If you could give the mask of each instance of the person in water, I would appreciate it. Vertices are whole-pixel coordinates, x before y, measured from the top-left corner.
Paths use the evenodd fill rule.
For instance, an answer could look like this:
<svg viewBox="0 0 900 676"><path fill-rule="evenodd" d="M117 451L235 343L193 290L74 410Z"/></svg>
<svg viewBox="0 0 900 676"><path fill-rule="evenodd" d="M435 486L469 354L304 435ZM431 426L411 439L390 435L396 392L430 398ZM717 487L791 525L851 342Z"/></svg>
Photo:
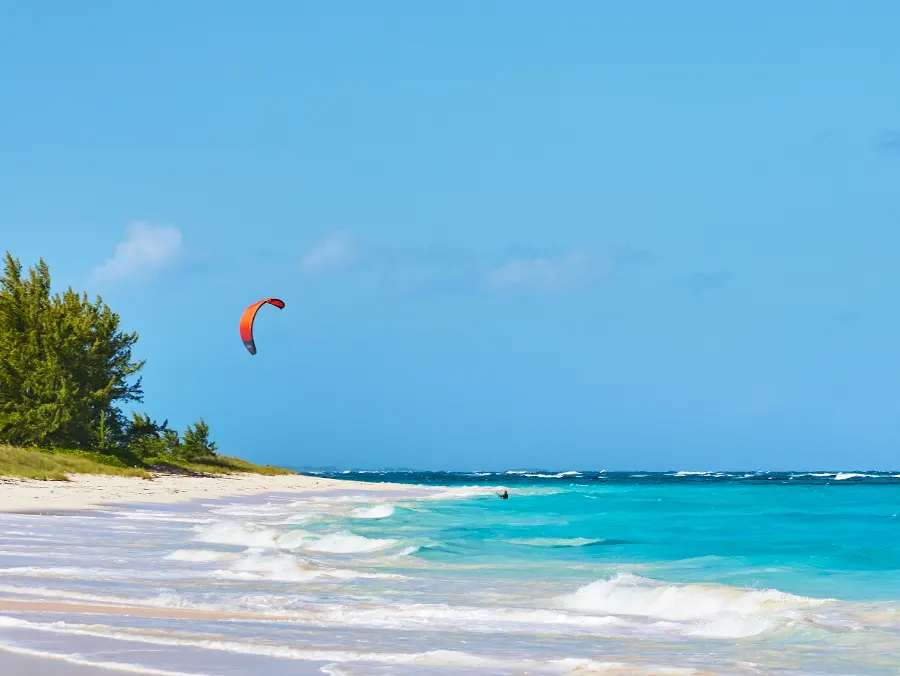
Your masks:
<svg viewBox="0 0 900 676"><path fill-rule="evenodd" d="M505 489L503 493L503 494L499 496L502 499L508 499L508 493Z"/></svg>

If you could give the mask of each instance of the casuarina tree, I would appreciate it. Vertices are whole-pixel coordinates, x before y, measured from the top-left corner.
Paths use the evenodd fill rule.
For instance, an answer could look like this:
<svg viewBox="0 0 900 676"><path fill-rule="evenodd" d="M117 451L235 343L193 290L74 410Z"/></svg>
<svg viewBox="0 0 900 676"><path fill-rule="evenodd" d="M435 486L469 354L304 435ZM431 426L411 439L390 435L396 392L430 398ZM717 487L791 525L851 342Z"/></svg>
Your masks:
<svg viewBox="0 0 900 676"><path fill-rule="evenodd" d="M145 362L132 359L132 350L138 339L138 333L120 331L120 318L98 296L92 304L86 294L78 294L70 287L63 293L52 294L49 268L43 258L24 275L21 263L7 252L0 284L0 441L21 445L108 449L124 441L128 423L118 406L123 403L143 400L140 375Z"/></svg>

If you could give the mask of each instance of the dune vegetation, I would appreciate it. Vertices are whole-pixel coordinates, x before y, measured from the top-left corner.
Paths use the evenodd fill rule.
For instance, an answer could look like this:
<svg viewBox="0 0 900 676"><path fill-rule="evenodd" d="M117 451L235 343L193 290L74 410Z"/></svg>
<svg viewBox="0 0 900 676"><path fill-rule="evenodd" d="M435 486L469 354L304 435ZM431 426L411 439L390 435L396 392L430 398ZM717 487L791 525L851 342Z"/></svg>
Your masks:
<svg viewBox="0 0 900 676"><path fill-rule="evenodd" d="M126 466L113 456L106 456L100 453L84 451L64 451L29 449L0 445L0 476L47 480L67 480L67 474L98 474L150 478L150 474L143 468Z"/></svg>

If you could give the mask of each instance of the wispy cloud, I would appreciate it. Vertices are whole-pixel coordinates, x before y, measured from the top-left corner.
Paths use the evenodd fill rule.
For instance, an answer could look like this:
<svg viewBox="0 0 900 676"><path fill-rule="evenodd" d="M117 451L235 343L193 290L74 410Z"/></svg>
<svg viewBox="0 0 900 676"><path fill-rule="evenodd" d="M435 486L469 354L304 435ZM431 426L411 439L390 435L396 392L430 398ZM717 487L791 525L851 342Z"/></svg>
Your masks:
<svg viewBox="0 0 900 676"><path fill-rule="evenodd" d="M609 273L611 269L611 259L578 252L574 252L562 258L527 258L511 260L489 271L486 280L488 285L495 289L517 289L541 291L561 291L585 285L595 281Z"/></svg>
<svg viewBox="0 0 900 676"><path fill-rule="evenodd" d="M352 236L344 232L339 232L328 236L318 242L308 251L304 254L301 260L301 269L308 275L314 275L327 269L342 266L348 264L356 258L356 245Z"/></svg>
<svg viewBox="0 0 900 676"><path fill-rule="evenodd" d="M144 280L174 263L182 252L182 233L177 226L165 224L159 225L143 222L134 222L126 225L126 238L116 246L113 256L92 271L91 280L101 282L116 281L126 279Z"/></svg>
<svg viewBox="0 0 900 676"><path fill-rule="evenodd" d="M572 291L589 287L607 279L612 275L654 260L646 251L626 248L620 250L607 248L548 252L537 246L510 245L487 250L471 246L442 244L397 246L373 244L365 248L365 261L358 240L345 230L324 237L313 245L301 256L300 265L301 273L310 278L340 267L354 266L356 280L367 290L413 298L477 295L486 292L513 292L546 293Z"/></svg>

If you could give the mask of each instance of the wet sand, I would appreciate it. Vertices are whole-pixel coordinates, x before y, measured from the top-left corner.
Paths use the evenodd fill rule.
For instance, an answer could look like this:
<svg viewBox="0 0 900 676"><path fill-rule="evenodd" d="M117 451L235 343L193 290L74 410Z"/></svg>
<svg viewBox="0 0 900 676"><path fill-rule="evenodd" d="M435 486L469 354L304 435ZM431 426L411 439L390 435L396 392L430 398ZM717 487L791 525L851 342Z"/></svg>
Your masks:
<svg viewBox="0 0 900 676"><path fill-rule="evenodd" d="M0 672L5 676L114 676L118 674L135 673L132 671L77 664L67 660L36 656L32 654L14 652L4 647L0 647Z"/></svg>
<svg viewBox="0 0 900 676"><path fill-rule="evenodd" d="M184 608L163 608L140 606L117 605L102 603L90 603L61 601L23 600L0 598L0 612L26 612L69 613L81 615L93 614L165 619L212 620L229 620L238 619L247 620L288 621L296 618L290 615L260 614L245 612L222 612Z"/></svg>

